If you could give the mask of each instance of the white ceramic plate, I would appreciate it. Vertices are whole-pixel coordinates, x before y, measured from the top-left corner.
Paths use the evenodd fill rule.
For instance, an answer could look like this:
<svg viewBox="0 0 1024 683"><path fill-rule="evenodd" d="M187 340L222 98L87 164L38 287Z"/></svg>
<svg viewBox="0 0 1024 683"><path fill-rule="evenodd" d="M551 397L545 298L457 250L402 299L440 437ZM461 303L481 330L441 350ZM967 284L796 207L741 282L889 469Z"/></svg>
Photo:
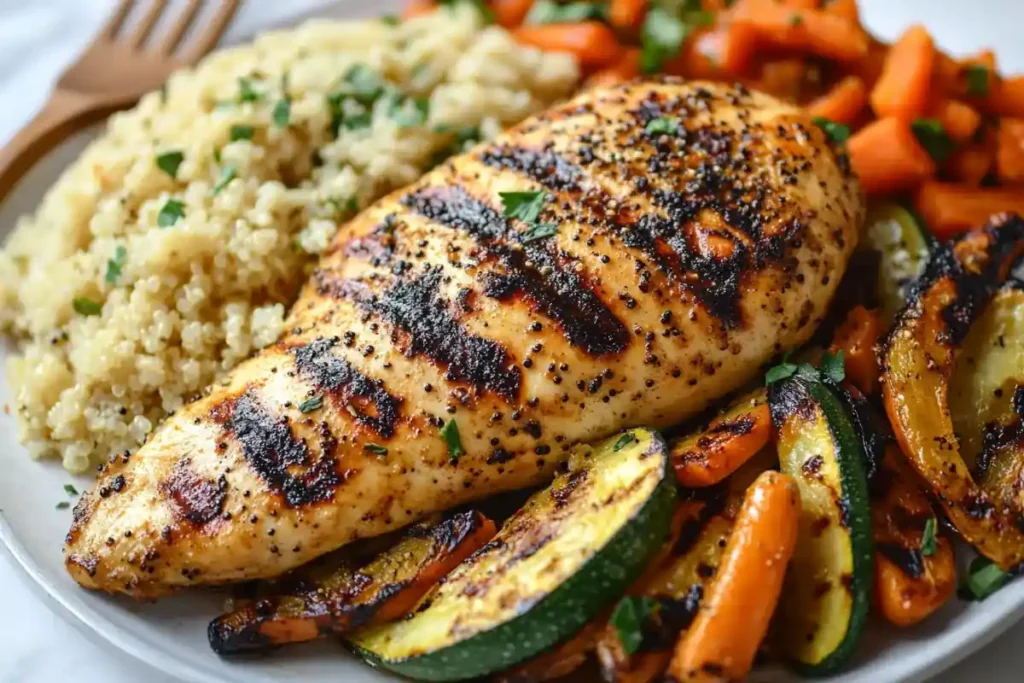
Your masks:
<svg viewBox="0 0 1024 683"><path fill-rule="evenodd" d="M0 540L53 603L101 639L164 672L197 683L259 683L284 680L366 683L394 680L359 663L334 644L324 643L290 649L268 658L224 662L211 653L206 642L206 623L219 612L222 595L197 591L155 604L141 604L80 591L63 570L60 545L70 522L70 510L55 510L55 504L64 499L63 486L73 480L55 464L31 462L16 440L14 417L0 414ZM979 648L1024 615L1024 579L982 603L953 602L919 628L899 632L881 623L873 623L851 671L832 680L845 683L877 683L922 680ZM964 2L924 0L862 0L866 22L879 34L891 40L909 23L925 22L944 47L956 53L968 53L981 46L996 47L1003 69L1024 72L1024 45L1019 40L1020 27L1024 25L1024 3L995 0ZM18 214L32 209L60 171L83 148L88 136L79 136L39 165L0 210L0 231L7 232ZM352 0L340 3L333 15L392 11L400 1L366 2ZM778 671L758 672L757 680L786 681L793 677ZM9 402L6 381L0 383L0 404ZM88 480L75 481L79 489L89 487Z"/></svg>

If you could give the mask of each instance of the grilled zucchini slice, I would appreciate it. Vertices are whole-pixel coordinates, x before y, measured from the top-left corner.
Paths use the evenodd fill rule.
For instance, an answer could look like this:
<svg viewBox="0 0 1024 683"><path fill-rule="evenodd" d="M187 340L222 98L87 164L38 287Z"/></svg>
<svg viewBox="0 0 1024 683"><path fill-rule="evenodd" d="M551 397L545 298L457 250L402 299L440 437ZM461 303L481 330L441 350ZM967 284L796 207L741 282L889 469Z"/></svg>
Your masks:
<svg viewBox="0 0 1024 683"><path fill-rule="evenodd" d="M869 606L873 574L872 528L864 454L851 416L836 392L821 380L798 375L771 385L769 400L778 436L777 447L781 471L795 478L800 489L802 508L799 538L780 602L777 627L781 648L805 675L824 675L834 672L850 659L863 632Z"/></svg>
<svg viewBox="0 0 1024 683"><path fill-rule="evenodd" d="M668 451L658 433L638 428L592 447L580 447L571 459L569 471L559 476L549 488L535 495L506 522L495 538L461 565L425 597L409 619L356 632L349 638L355 650L372 663L414 679L434 681L465 680L501 671L526 660L571 637L625 592L658 550L668 534L675 501L675 488L667 473Z"/></svg>
<svg viewBox="0 0 1024 683"><path fill-rule="evenodd" d="M891 320L905 303L908 287L916 280L923 270L935 241L921 220L905 207L895 202L887 202L871 207L866 223L868 245L880 254L880 259L876 293L886 319Z"/></svg>

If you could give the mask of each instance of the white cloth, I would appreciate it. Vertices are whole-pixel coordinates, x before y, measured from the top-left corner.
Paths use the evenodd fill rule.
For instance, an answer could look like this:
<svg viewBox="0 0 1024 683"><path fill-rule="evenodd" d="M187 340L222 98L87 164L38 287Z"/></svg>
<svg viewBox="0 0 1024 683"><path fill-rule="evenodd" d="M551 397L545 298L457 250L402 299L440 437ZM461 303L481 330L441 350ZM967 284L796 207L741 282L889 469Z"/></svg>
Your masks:
<svg viewBox="0 0 1024 683"><path fill-rule="evenodd" d="M78 683L175 683L171 679L117 653L112 647L94 640L50 611L45 599L38 596L5 552L0 549L0 683L56 683L69 680ZM0 144L11 136L41 106L61 70L83 49L115 4L113 0L0 0ZM1023 21L1005 17L1004 10L1020 0L862 0L866 21L887 38L893 38L901 26L925 20L944 46L963 53L982 45L996 46L1003 66L1010 70L1024 70L1024 52L1018 38ZM999 683L1020 682L1024 664L1024 624L965 662L935 680L939 683L958 683L971 680ZM264 28L338 5L330 0L247 0L224 40L234 43ZM379 12L398 3L386 0L350 0L342 4L363 14Z"/></svg>

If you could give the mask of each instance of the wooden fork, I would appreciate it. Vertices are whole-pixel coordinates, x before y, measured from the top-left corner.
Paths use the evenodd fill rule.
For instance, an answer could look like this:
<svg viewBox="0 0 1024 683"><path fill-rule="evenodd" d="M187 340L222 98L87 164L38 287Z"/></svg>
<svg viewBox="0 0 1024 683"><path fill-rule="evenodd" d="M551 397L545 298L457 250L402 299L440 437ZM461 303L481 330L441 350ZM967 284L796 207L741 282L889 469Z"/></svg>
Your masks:
<svg viewBox="0 0 1024 683"><path fill-rule="evenodd" d="M115 112L133 105L142 95L161 86L173 71L196 61L214 47L235 13L240 0L218 0L219 6L210 23L197 33L189 45L178 51L179 45L202 7L204 0L190 0L165 35L146 50L147 39L166 8L166 0L151 0L143 16L130 31L121 31L126 19L135 5L135 0L121 0L115 12L77 61L64 71L44 108L0 150L0 202L8 194L31 166L70 134Z"/></svg>

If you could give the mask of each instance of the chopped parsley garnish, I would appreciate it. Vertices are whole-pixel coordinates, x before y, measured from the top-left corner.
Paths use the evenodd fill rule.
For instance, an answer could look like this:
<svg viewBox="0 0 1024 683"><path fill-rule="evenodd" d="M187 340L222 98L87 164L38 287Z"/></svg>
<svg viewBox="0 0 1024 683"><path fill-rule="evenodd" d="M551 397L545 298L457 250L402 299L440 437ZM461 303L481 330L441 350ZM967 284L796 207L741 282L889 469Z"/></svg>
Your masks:
<svg viewBox="0 0 1024 683"><path fill-rule="evenodd" d="M274 124L279 127L285 127L289 125L290 121L291 102L288 98L283 98L278 100L273 109L272 118Z"/></svg>
<svg viewBox="0 0 1024 683"><path fill-rule="evenodd" d="M627 433L620 436L617 440L613 445L613 452L618 452L618 451L636 441L635 436L631 433Z"/></svg>
<svg viewBox="0 0 1024 683"><path fill-rule="evenodd" d="M932 158L938 163L942 163L951 155L955 148L955 144L945 130L941 122L937 120L923 118L914 120L911 124L911 129L918 140Z"/></svg>
<svg viewBox="0 0 1024 683"><path fill-rule="evenodd" d="M512 191L499 193L503 203L504 215L509 218L517 219L525 223L535 223L546 201L546 192L542 190L536 191Z"/></svg>
<svg viewBox="0 0 1024 683"><path fill-rule="evenodd" d="M343 217L354 215L359 210L358 201L355 196L351 196L345 199L330 198L325 202L334 208L335 213Z"/></svg>
<svg viewBox="0 0 1024 683"><path fill-rule="evenodd" d="M451 9L461 4L466 3L471 4L479 13L482 19L487 23L494 23L496 19L494 12L487 4L486 0L439 0L439 4L443 7Z"/></svg>
<svg viewBox="0 0 1024 683"><path fill-rule="evenodd" d="M161 209L158 215L158 226L162 228L173 226L176 222L184 217L184 203L176 199L168 199Z"/></svg>
<svg viewBox="0 0 1024 683"><path fill-rule="evenodd" d="M990 86L990 71L987 66L979 64L967 66L964 71L966 82L966 91L968 96L973 97L985 97L989 94Z"/></svg>
<svg viewBox="0 0 1024 683"><path fill-rule="evenodd" d="M371 104L384 93L385 85L377 73L364 64L356 64L349 68L344 77L344 83L342 87L344 94L352 97L363 105Z"/></svg>
<svg viewBox="0 0 1024 683"><path fill-rule="evenodd" d="M92 299L85 297L77 297L73 299L73 309L79 314L85 316L96 316L101 314L102 310L102 304Z"/></svg>
<svg viewBox="0 0 1024 683"><path fill-rule="evenodd" d="M379 456L386 456L388 453L388 449L385 447L377 444L369 443L364 445L364 450L365 450Z"/></svg>
<svg viewBox="0 0 1024 683"><path fill-rule="evenodd" d="M667 117L659 117L650 121L645 127L645 132L650 135L671 134L677 133L679 128L679 123L678 119Z"/></svg>
<svg viewBox="0 0 1024 683"><path fill-rule="evenodd" d="M455 420L448 420L440 430L440 434L447 444L450 460L454 462L465 453L464 449L462 445L458 426Z"/></svg>
<svg viewBox="0 0 1024 683"><path fill-rule="evenodd" d="M782 380L786 379L795 375L799 369L798 365L784 361L770 368L765 375L765 381L766 385L771 385Z"/></svg>
<svg viewBox="0 0 1024 683"><path fill-rule="evenodd" d="M392 118L400 127L404 128L420 126L426 123L429 117L430 105L429 99L425 98L410 98L392 106L391 113Z"/></svg>
<svg viewBox="0 0 1024 683"><path fill-rule="evenodd" d="M972 561L967 575L961 587L960 596L968 600L983 600L1002 588L1010 580L1010 575L1002 571L999 567L986 557L979 556Z"/></svg>
<svg viewBox="0 0 1024 683"><path fill-rule="evenodd" d="M122 245L117 245L114 255L112 259L108 259L105 276L106 282L114 286L121 276L122 270L127 254L127 249Z"/></svg>
<svg viewBox="0 0 1024 683"><path fill-rule="evenodd" d="M789 18L789 25L792 27L797 27L803 24L803 18L801 14L797 13L792 13Z"/></svg>
<svg viewBox="0 0 1024 683"><path fill-rule="evenodd" d="M659 71L665 62L679 54L684 41L695 28L712 24L715 20L714 13L700 10L700 3L693 0L687 0L680 11L675 13L663 7L655 6L651 7L646 16L642 29L641 70L646 73L653 73Z"/></svg>
<svg viewBox="0 0 1024 683"><path fill-rule="evenodd" d="M63 488L66 494L70 496L75 496L79 495L79 492L75 486L71 484L65 484Z"/></svg>
<svg viewBox="0 0 1024 683"><path fill-rule="evenodd" d="M653 598L642 596L626 596L620 600L611 617L610 622L614 629L625 653L631 655L638 651L643 642L645 627L648 620L658 609L658 602Z"/></svg>
<svg viewBox="0 0 1024 683"><path fill-rule="evenodd" d="M261 99L263 95L253 87L253 80L246 77L240 77L238 80L239 91L238 100L240 103L251 102L255 102Z"/></svg>
<svg viewBox="0 0 1024 683"><path fill-rule="evenodd" d="M231 142L242 140L251 140L254 134L254 129L251 125L237 124L230 127L230 138Z"/></svg>
<svg viewBox="0 0 1024 683"><path fill-rule="evenodd" d="M920 548L922 556L927 557L934 555L937 550L937 521L935 517L930 517L925 524Z"/></svg>
<svg viewBox="0 0 1024 683"><path fill-rule="evenodd" d="M601 20L607 17L606 7L601 3L580 1L561 4L548 0L536 0L523 22L526 24L574 23L591 19Z"/></svg>
<svg viewBox="0 0 1024 683"><path fill-rule="evenodd" d="M522 234L522 239L524 243L532 242L540 239L544 239L555 235L558 231L558 224L552 223L537 223L532 226Z"/></svg>
<svg viewBox="0 0 1024 683"><path fill-rule="evenodd" d="M213 194L216 195L220 193L236 176L236 170L234 166L229 166L222 169L219 180L218 181L213 189Z"/></svg>
<svg viewBox="0 0 1024 683"><path fill-rule="evenodd" d="M842 382L845 378L845 363L844 352L841 348L835 355L826 351L822 357L820 367L821 374L830 379L836 383Z"/></svg>
<svg viewBox="0 0 1024 683"><path fill-rule="evenodd" d="M315 395L299 404L298 408L301 413L308 413L320 409L323 405L323 397L320 395Z"/></svg>
<svg viewBox="0 0 1024 683"><path fill-rule="evenodd" d="M70 507L70 503L66 501L61 501L56 504L56 509L61 510L67 509Z"/></svg>
<svg viewBox="0 0 1024 683"><path fill-rule="evenodd" d="M401 19L398 15L391 14L379 16L379 20L386 25L391 26L397 26L401 23Z"/></svg>
<svg viewBox="0 0 1024 683"><path fill-rule="evenodd" d="M814 117L813 122L821 128L832 141L841 144L846 142L851 137L851 131L850 127L844 124L838 123L824 117Z"/></svg>
<svg viewBox="0 0 1024 683"><path fill-rule="evenodd" d="M173 179L177 179L177 172L184 158L184 154L180 150L175 150L157 156L156 161L157 166Z"/></svg>

